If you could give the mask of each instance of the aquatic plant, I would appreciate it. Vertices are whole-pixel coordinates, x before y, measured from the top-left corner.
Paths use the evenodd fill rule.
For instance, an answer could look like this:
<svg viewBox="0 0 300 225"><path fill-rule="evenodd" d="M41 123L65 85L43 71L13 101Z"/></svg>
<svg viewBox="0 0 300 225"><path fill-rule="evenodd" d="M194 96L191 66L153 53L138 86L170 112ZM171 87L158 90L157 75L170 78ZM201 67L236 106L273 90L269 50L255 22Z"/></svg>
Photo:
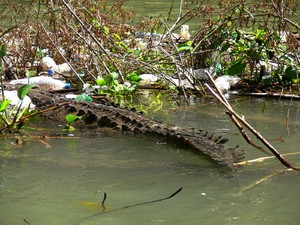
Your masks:
<svg viewBox="0 0 300 225"><path fill-rule="evenodd" d="M1 98L2 96L0 103L0 131L7 130L9 131L7 132L13 132L20 129L22 125L22 117L29 114L29 105L23 107L23 110L22 107L23 101L25 97L29 92L34 85L34 84L28 85L30 84L25 84L21 86L18 90L17 95L19 99L19 101L15 106L11 108L11 100L6 99L5 96L4 88L3 71L2 60L3 58L6 54L6 47L4 44L0 45L0 69L1 91Z"/></svg>
<svg viewBox="0 0 300 225"><path fill-rule="evenodd" d="M66 124L63 130L67 132L71 132L75 130L76 129L72 126L70 125L74 122L82 118L80 117L82 116L77 116L73 114L67 114L66 116L67 126Z"/></svg>
<svg viewBox="0 0 300 225"><path fill-rule="evenodd" d="M17 93L19 100L19 101L14 107L10 108L10 106L11 100L5 99L5 95L2 96L2 100L3 99L0 103L0 131L2 131L6 130L11 133L19 130L23 124L24 116L26 116L30 115L30 111L29 110L30 106L28 105L23 107L23 110L22 107L23 101L25 96L27 95L30 90L34 85L34 84L28 85L30 84L23 84L19 89Z"/></svg>

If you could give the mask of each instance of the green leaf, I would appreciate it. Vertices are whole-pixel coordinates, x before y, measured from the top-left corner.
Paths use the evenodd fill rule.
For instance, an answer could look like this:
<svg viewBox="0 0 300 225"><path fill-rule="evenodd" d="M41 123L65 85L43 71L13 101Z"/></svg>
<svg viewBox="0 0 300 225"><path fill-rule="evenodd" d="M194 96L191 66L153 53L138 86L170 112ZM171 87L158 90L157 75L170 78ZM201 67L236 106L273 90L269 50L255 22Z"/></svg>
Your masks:
<svg viewBox="0 0 300 225"><path fill-rule="evenodd" d="M178 46L178 50L179 52L186 51L192 51L193 49L193 47L187 44L179 44Z"/></svg>
<svg viewBox="0 0 300 225"><path fill-rule="evenodd" d="M101 78L102 79L97 79L96 81L97 85L101 86L105 86L106 84L106 83L105 79Z"/></svg>
<svg viewBox="0 0 300 225"><path fill-rule="evenodd" d="M104 81L105 79L106 84L108 87L112 87L114 85L118 83L114 81L117 81L119 74L116 72L112 72L104 76Z"/></svg>
<svg viewBox="0 0 300 225"><path fill-rule="evenodd" d="M232 25L232 21L229 21L226 23L228 27L231 27Z"/></svg>
<svg viewBox="0 0 300 225"><path fill-rule="evenodd" d="M238 60L237 62L230 66L227 70L227 75L234 75L241 74L246 67L246 63L242 62L242 60Z"/></svg>
<svg viewBox="0 0 300 225"><path fill-rule="evenodd" d="M115 33L114 36L119 40L121 40L121 36L120 35Z"/></svg>
<svg viewBox="0 0 300 225"><path fill-rule="evenodd" d="M25 84L23 85L19 88L18 93L17 93L20 100L23 100L25 96L29 93L33 86L34 88L35 84Z"/></svg>
<svg viewBox="0 0 300 225"><path fill-rule="evenodd" d="M128 50L128 46L123 42L119 42L119 46L123 48L127 51Z"/></svg>
<svg viewBox="0 0 300 225"><path fill-rule="evenodd" d="M81 119L81 116L77 116L73 114L68 114L67 116L66 114L66 119L68 123L69 124L70 124L77 120Z"/></svg>
<svg viewBox="0 0 300 225"><path fill-rule="evenodd" d="M26 73L26 77L28 78L32 77L36 75L36 71L34 70L27 70Z"/></svg>
<svg viewBox="0 0 300 225"><path fill-rule="evenodd" d="M130 77L130 81L138 82L142 80L142 78L140 76L136 75Z"/></svg>
<svg viewBox="0 0 300 225"><path fill-rule="evenodd" d="M294 80L297 79L297 71L291 66L290 66L286 68L285 73L284 80L288 82L289 83L293 83Z"/></svg>
<svg viewBox="0 0 300 225"><path fill-rule="evenodd" d="M3 100L0 104L0 112L2 112L6 110L11 101L12 100L8 100L7 99Z"/></svg>
<svg viewBox="0 0 300 225"><path fill-rule="evenodd" d="M6 54L6 45L2 44L1 46L0 44L0 58L3 58Z"/></svg>
<svg viewBox="0 0 300 225"><path fill-rule="evenodd" d="M66 125L63 129L63 131L70 132L74 132L76 129L72 126L68 124L69 125Z"/></svg>
<svg viewBox="0 0 300 225"><path fill-rule="evenodd" d="M113 79L112 75L110 74L108 74L104 76L104 79L107 85L110 86L111 86Z"/></svg>
<svg viewBox="0 0 300 225"><path fill-rule="evenodd" d="M105 26L103 28L105 35L108 35L109 33L109 27Z"/></svg>
<svg viewBox="0 0 300 225"><path fill-rule="evenodd" d="M258 39L264 38L265 34L266 36L266 31L263 29L257 29L255 33L255 38Z"/></svg>
<svg viewBox="0 0 300 225"><path fill-rule="evenodd" d="M126 75L126 79L131 82L140 82L138 81L142 80L138 74L134 71Z"/></svg>
<svg viewBox="0 0 300 225"><path fill-rule="evenodd" d="M43 58L45 55L44 51L42 49L38 49L37 52L37 54L39 58Z"/></svg>
<svg viewBox="0 0 300 225"><path fill-rule="evenodd" d="M221 52L222 53L228 50L230 46L230 44L228 41L223 44L222 43Z"/></svg>

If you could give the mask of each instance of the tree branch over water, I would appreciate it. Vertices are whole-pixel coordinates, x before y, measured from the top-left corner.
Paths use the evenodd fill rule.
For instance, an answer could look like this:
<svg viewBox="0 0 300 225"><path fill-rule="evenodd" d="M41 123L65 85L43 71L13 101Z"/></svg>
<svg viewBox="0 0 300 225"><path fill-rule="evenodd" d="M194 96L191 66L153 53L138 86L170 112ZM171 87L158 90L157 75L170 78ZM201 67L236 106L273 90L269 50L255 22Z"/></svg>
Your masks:
<svg viewBox="0 0 300 225"><path fill-rule="evenodd" d="M227 112L227 113L231 118L242 134L243 136L247 141L249 143L252 145L253 142L246 133L243 128L240 124L239 122L240 122L252 133L269 149L272 153L282 164L288 168L295 170L300 171L300 169L293 166L273 147L270 143L243 118L236 113L232 108L228 101L227 101L225 97L218 88L215 83L209 72L206 71L206 73L210 79L216 89L218 93L218 94L206 83L205 85L213 95L216 98L225 106L228 111Z"/></svg>

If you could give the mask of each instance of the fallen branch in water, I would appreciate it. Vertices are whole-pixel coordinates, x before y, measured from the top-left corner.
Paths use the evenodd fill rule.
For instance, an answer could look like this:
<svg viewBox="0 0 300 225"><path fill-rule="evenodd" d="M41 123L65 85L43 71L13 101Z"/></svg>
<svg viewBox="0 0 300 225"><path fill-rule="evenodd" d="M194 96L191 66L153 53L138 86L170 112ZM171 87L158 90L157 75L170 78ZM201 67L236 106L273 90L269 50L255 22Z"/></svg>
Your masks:
<svg viewBox="0 0 300 225"><path fill-rule="evenodd" d="M149 204L158 202L170 199L177 195L178 193L182 191L182 187L177 190L177 191L170 195L170 196L154 200L150 201L147 201L130 205L129 205L119 208L109 211L105 211L105 207L103 208L104 210L98 213L92 215L88 217L84 218L75 224L73 225L77 225L81 223L81 222L91 218L97 216L101 214L114 212L130 208L137 206ZM106 192L102 201L102 206L104 206L104 202L106 199Z"/></svg>
<svg viewBox="0 0 300 225"><path fill-rule="evenodd" d="M300 171L300 169L293 166L286 160L284 158L264 137L257 131L247 122L233 110L231 106L228 102L225 97L218 88L215 83L210 74L206 70L206 73L212 82L218 92L218 94L206 83L205 85L213 95L216 98L225 106L228 111L227 112L227 113L234 122L248 143L252 144L253 142L246 133L244 129L240 124L241 123L252 133L269 149L272 153L282 164L288 168L295 170Z"/></svg>
<svg viewBox="0 0 300 225"><path fill-rule="evenodd" d="M274 156L268 156L266 157L260 157L255 159L249 160L244 161L233 164L236 166L243 165L245 165L253 163L260 163L266 160L270 159L274 159L276 157ZM282 154L282 156L284 156L295 155L300 154L300 152L294 152L296 153L292 153Z"/></svg>

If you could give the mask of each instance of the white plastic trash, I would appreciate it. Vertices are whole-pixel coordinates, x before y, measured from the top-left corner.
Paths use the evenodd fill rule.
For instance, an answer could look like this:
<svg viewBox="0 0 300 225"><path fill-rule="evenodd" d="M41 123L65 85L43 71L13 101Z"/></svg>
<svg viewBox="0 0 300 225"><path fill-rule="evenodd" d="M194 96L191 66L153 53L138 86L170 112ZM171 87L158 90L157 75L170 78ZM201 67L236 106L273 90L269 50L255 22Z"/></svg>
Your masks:
<svg viewBox="0 0 300 225"><path fill-rule="evenodd" d="M158 78L158 76L154 74L142 74L140 75L139 75L142 80L143 83L156 82L157 82Z"/></svg>
<svg viewBox="0 0 300 225"><path fill-rule="evenodd" d="M64 81L52 78L53 77L43 76L37 76L35 77L27 78L10 81L10 84L15 84L13 85L20 84L37 84L41 89L46 90L58 90L69 89L71 84Z"/></svg>
<svg viewBox="0 0 300 225"><path fill-rule="evenodd" d="M44 70L46 71L53 70L53 74L54 72L63 73L70 73L71 71L71 69L69 65L70 64L64 63L57 65L56 63L51 57L47 56L42 58L40 64L43 69Z"/></svg>
<svg viewBox="0 0 300 225"><path fill-rule="evenodd" d="M215 81L216 86L224 93L227 93L229 91L230 87L234 85L238 82L239 82L240 78L239 78L235 76L227 75L222 76L218 77Z"/></svg>
<svg viewBox="0 0 300 225"><path fill-rule="evenodd" d="M18 98L18 94L16 90L12 91L10 91L4 90L4 94L5 98L11 101L10 105L17 105L18 108L21 103L20 99ZM31 101L31 99L27 96L25 96L22 103L21 108L28 107L26 106L30 105L30 109L34 109L35 107L35 106Z"/></svg>
<svg viewBox="0 0 300 225"><path fill-rule="evenodd" d="M41 65L43 69L43 70L47 70L56 68L57 66L56 62L50 57L46 56L45 58L44 56L41 60Z"/></svg>

